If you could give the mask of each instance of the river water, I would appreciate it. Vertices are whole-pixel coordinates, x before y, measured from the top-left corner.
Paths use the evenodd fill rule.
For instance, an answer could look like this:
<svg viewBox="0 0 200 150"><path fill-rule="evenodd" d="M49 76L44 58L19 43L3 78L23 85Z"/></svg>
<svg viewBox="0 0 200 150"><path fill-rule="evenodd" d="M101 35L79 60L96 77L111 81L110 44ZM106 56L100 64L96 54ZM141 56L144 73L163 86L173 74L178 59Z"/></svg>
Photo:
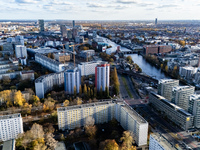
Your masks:
<svg viewBox="0 0 200 150"><path fill-rule="evenodd" d="M135 54L129 54L129 56L131 56L133 61L137 64L139 65L142 70L142 72L150 76L159 80L160 79L171 78L167 76L160 70L162 69L159 69L147 62L141 55ZM112 48L106 50L106 53L110 54L111 53L116 51L117 47L118 45L119 47L119 45L106 38L102 37L100 38L103 38L104 42L107 43L107 44L112 46ZM130 51L130 50L124 47L121 47L121 51Z"/></svg>

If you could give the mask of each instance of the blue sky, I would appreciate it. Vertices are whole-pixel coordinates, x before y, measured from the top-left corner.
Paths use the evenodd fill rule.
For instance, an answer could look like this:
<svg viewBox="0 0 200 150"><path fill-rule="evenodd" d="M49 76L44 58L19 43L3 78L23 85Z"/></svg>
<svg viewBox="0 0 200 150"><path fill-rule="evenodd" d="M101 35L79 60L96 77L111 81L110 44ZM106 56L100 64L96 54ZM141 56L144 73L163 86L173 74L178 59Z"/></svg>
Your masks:
<svg viewBox="0 0 200 150"><path fill-rule="evenodd" d="M200 0L0 0L0 19L50 19L83 20L154 20L156 17L161 20L200 20Z"/></svg>

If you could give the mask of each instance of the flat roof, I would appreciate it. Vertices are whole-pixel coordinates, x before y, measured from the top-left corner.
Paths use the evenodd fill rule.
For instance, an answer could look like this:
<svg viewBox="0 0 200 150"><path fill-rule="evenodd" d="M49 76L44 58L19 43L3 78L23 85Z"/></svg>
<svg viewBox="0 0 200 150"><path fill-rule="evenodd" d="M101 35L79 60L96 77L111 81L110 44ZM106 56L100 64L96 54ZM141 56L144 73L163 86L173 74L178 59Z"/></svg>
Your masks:
<svg viewBox="0 0 200 150"><path fill-rule="evenodd" d="M91 103L87 104L77 105L65 107L61 107L56 110L59 112L65 111L69 110L78 109L89 107L98 106L110 104L116 104L115 102L112 102L112 100L106 100L102 102L99 102ZM116 103L122 106L125 110L126 111L131 115L132 115L134 119L138 121L140 123L147 123L147 121L141 116L132 108L127 104L123 102L118 102Z"/></svg>
<svg viewBox="0 0 200 150"><path fill-rule="evenodd" d="M1 150L14 150L15 148L15 139L10 140L6 141L3 143L3 149Z"/></svg>
<svg viewBox="0 0 200 150"><path fill-rule="evenodd" d="M170 149L171 150L179 150L177 148L173 146L173 143L171 143L163 136L161 136L163 135L158 133L154 133L149 136L151 136L166 150Z"/></svg>
<svg viewBox="0 0 200 150"><path fill-rule="evenodd" d="M175 110L186 116L192 116L192 115L184 110L180 107L172 103L166 99L164 99L166 98L153 92L150 93L159 99L158 100L162 101L164 103Z"/></svg>
<svg viewBox="0 0 200 150"><path fill-rule="evenodd" d="M15 114L7 115L0 116L0 120L6 119L17 118L21 118L21 114L19 113Z"/></svg>
<svg viewBox="0 0 200 150"><path fill-rule="evenodd" d="M179 83L179 80L171 79L162 79L158 81L160 82L158 83L166 83L177 82L178 81Z"/></svg>

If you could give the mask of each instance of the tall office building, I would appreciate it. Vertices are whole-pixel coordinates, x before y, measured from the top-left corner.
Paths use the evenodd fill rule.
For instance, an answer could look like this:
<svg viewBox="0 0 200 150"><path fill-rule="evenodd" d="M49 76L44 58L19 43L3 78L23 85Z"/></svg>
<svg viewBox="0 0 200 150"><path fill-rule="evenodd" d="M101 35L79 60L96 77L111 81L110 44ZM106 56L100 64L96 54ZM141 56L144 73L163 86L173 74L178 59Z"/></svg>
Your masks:
<svg viewBox="0 0 200 150"><path fill-rule="evenodd" d="M155 17L155 25L157 25L158 21L157 17L156 19Z"/></svg>
<svg viewBox="0 0 200 150"><path fill-rule="evenodd" d="M76 90L78 94L79 92L79 86L81 85L81 81L80 70L77 68L75 68L71 70L67 70L64 74L64 81L65 91L70 94L74 94L74 87L76 87Z"/></svg>
<svg viewBox="0 0 200 150"><path fill-rule="evenodd" d="M23 133L23 123L22 119L21 114L11 114L13 115L8 115L0 116L0 141L6 141L17 138L18 134Z"/></svg>
<svg viewBox="0 0 200 150"><path fill-rule="evenodd" d="M65 25L60 25L60 29L62 37L67 37L67 29Z"/></svg>
<svg viewBox="0 0 200 150"><path fill-rule="evenodd" d="M75 26L75 20L71 21L73 22L73 29Z"/></svg>
<svg viewBox="0 0 200 150"><path fill-rule="evenodd" d="M196 128L200 128L200 95L199 95L194 94L190 96L189 105L188 112L194 115L194 125Z"/></svg>
<svg viewBox="0 0 200 150"><path fill-rule="evenodd" d="M149 148L149 150L178 150L174 145L174 143L170 143L169 140L168 140L163 136L162 135L157 133L154 133L150 135Z"/></svg>
<svg viewBox="0 0 200 150"><path fill-rule="evenodd" d="M42 19L37 21L39 22L39 24L40 32L44 32L45 31L44 28L44 20Z"/></svg>
<svg viewBox="0 0 200 150"><path fill-rule="evenodd" d="M189 103L189 99L192 94L194 94L195 87L191 86L176 86L178 87L173 87L172 92L172 102L174 103L186 111L188 111Z"/></svg>
<svg viewBox="0 0 200 150"><path fill-rule="evenodd" d="M70 129L68 130L74 129L78 127L84 126L86 118L90 116L94 118L96 124L106 123L114 118L119 122L122 127L126 130L132 131L135 137L136 143L138 146L145 145L147 144L148 124L149 123L145 120L136 112L129 106L121 102L122 103L115 103L111 101L106 101L108 102L101 102L86 104L81 105L77 106L72 106L59 108L57 109L58 117L58 126L60 130Z"/></svg>
<svg viewBox="0 0 200 150"><path fill-rule="evenodd" d="M17 58L27 58L27 51L26 46L20 45L16 45L15 48L15 54Z"/></svg>
<svg viewBox="0 0 200 150"><path fill-rule="evenodd" d="M179 80L169 79L161 79L160 81L159 79L158 86L158 94L164 97L168 100L171 101L172 97L172 88L178 86L179 86Z"/></svg>
<svg viewBox="0 0 200 150"><path fill-rule="evenodd" d="M97 91L101 91L100 90L102 86L102 90L105 91L107 86L109 89L110 80L109 82L110 76L110 64L103 63L105 64L98 65L95 69L95 85L97 89Z"/></svg>

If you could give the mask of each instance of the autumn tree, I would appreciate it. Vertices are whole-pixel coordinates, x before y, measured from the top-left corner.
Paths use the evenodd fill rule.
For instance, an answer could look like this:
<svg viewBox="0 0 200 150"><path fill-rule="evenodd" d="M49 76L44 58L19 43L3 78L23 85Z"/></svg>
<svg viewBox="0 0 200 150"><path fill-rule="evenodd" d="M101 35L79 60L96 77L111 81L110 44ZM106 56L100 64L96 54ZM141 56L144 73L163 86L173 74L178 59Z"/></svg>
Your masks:
<svg viewBox="0 0 200 150"><path fill-rule="evenodd" d="M54 99L53 99L49 97L46 99L45 99L43 107L44 112L45 111L52 111L54 108L55 103Z"/></svg>
<svg viewBox="0 0 200 150"><path fill-rule="evenodd" d="M119 93L120 89L119 88L120 84L118 78L116 67L115 66L113 73L112 72L113 84L114 92L117 96Z"/></svg>
<svg viewBox="0 0 200 150"><path fill-rule="evenodd" d="M25 103L23 106L24 111L26 112L24 113L31 114L32 104Z"/></svg>
<svg viewBox="0 0 200 150"><path fill-rule="evenodd" d="M94 98L98 97L97 96L97 90L95 86L94 91Z"/></svg>
<svg viewBox="0 0 200 150"><path fill-rule="evenodd" d="M117 141L113 140L107 139L109 140L106 140L100 143L100 147L99 150L119 150L119 145L115 142Z"/></svg>
<svg viewBox="0 0 200 150"><path fill-rule="evenodd" d="M47 133L45 137L45 140L46 144L49 149L50 150L55 150L57 143L57 142L53 137L55 136L51 133Z"/></svg>
<svg viewBox="0 0 200 150"><path fill-rule="evenodd" d="M69 100L65 100L63 103L64 107L67 107L69 104Z"/></svg>
<svg viewBox="0 0 200 150"><path fill-rule="evenodd" d="M79 97L82 97L82 86L80 84L79 89Z"/></svg>
<svg viewBox="0 0 200 150"><path fill-rule="evenodd" d="M89 86L88 88L88 97L90 98L91 97L90 88Z"/></svg>
<svg viewBox="0 0 200 150"><path fill-rule="evenodd" d="M131 132L129 131L124 131L122 137L119 139L123 142L122 145L122 149L124 150L128 149L128 150L132 148L132 145L134 140Z"/></svg>
<svg viewBox="0 0 200 150"><path fill-rule="evenodd" d="M76 86L74 86L74 97L76 97L77 91Z"/></svg>
<svg viewBox="0 0 200 150"><path fill-rule="evenodd" d="M82 99L78 97L76 99L76 105L81 105L82 103Z"/></svg>
<svg viewBox="0 0 200 150"><path fill-rule="evenodd" d="M84 90L83 88L84 97L87 98L87 87L85 83L84 86Z"/></svg>
<svg viewBox="0 0 200 150"><path fill-rule="evenodd" d="M33 94L32 99L33 106L38 106L40 104L40 100L38 96L34 95Z"/></svg>
<svg viewBox="0 0 200 150"><path fill-rule="evenodd" d="M168 72L168 66L166 64L165 68L165 72Z"/></svg>
<svg viewBox="0 0 200 150"><path fill-rule="evenodd" d="M15 91L14 98L14 104L17 106L21 106L19 107L23 106L23 105L26 101L23 96L21 92L22 91L17 91L16 93Z"/></svg>

